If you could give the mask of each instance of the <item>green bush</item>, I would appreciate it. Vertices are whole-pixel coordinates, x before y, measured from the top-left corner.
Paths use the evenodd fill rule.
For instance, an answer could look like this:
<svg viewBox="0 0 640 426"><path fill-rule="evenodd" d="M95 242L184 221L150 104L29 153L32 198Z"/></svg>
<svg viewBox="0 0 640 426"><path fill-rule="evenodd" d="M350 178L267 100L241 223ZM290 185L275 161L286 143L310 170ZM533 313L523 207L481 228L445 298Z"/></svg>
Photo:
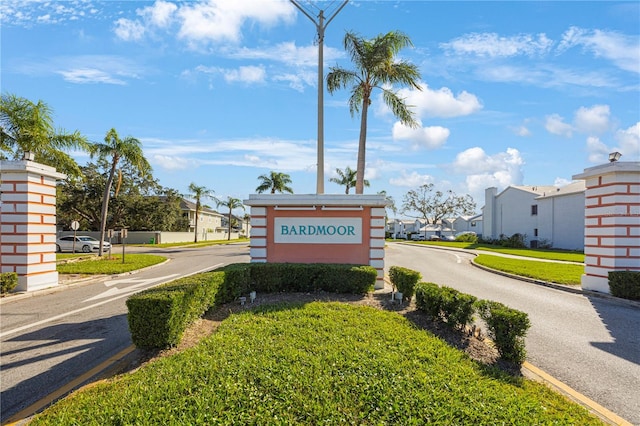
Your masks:
<svg viewBox="0 0 640 426"><path fill-rule="evenodd" d="M394 287L403 294L403 298L410 301L415 292L415 287L421 278L421 274L418 272L407 268L396 266L391 266L389 270L389 277Z"/></svg>
<svg viewBox="0 0 640 426"><path fill-rule="evenodd" d="M526 354L524 338L530 326L530 322L526 313L510 308L498 302L485 300L477 301L475 306L478 313L487 325L489 336L494 340L497 349L503 359L522 365L526 358Z"/></svg>
<svg viewBox="0 0 640 426"><path fill-rule="evenodd" d="M478 238L476 234L469 233L465 233L458 236L455 241L458 242L465 242L472 243L474 244L478 242Z"/></svg>
<svg viewBox="0 0 640 426"><path fill-rule="evenodd" d="M214 305L217 292L226 275L221 272L211 272L183 278L174 281L142 292L131 297L127 301L129 330L134 344L141 348L161 348L178 344L186 327L202 315L208 309Z"/></svg>
<svg viewBox="0 0 640 426"><path fill-rule="evenodd" d="M440 296L440 287L434 283L420 282L422 283L417 284L415 289L416 301L416 307L423 312L433 320L442 320L442 300Z"/></svg>
<svg viewBox="0 0 640 426"><path fill-rule="evenodd" d="M472 322L474 311L474 303L478 300L474 296L462 293L452 288L444 286L441 287L433 283L419 283L416 288L416 305L418 309L426 313L431 319L446 322L451 328L461 328Z"/></svg>
<svg viewBox="0 0 640 426"><path fill-rule="evenodd" d="M608 273L610 291L613 296L633 300L640 300L640 272L632 271L612 271Z"/></svg>
<svg viewBox="0 0 640 426"><path fill-rule="evenodd" d="M339 264L244 263L228 265L215 271L182 278L137 294L127 300L129 328L135 345L141 348L161 348L178 344L186 327L202 315L211 307L234 301L239 297L253 291L264 293L281 292L303 292L324 291L342 293L362 294L372 290L377 278L377 270L370 266Z"/></svg>
<svg viewBox="0 0 640 426"><path fill-rule="evenodd" d="M9 272L5 273L0 273L0 293L5 294L10 292L16 288L18 284L18 277L17 273L13 272Z"/></svg>

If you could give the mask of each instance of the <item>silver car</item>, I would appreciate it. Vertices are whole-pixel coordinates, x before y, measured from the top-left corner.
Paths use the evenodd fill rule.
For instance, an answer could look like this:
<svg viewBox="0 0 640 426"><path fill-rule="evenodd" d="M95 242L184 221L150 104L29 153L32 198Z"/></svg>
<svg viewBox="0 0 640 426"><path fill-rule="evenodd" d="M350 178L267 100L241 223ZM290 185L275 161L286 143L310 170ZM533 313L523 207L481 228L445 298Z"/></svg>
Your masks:
<svg viewBox="0 0 640 426"><path fill-rule="evenodd" d="M97 252L99 249L99 240L89 236L75 236L75 251L80 251L86 253ZM74 236L63 236L56 239L56 252L70 251L70 252L74 251ZM104 241L103 244L103 251L108 251L111 247L111 243Z"/></svg>

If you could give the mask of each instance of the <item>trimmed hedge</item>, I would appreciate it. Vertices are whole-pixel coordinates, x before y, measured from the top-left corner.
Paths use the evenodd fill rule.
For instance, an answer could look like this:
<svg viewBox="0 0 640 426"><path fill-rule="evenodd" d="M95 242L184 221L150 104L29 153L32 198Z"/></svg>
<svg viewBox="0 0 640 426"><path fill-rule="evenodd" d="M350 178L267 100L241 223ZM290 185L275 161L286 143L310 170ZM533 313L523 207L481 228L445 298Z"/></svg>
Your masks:
<svg viewBox="0 0 640 426"><path fill-rule="evenodd" d="M610 292L612 296L633 300L640 300L640 272L630 271L610 271L608 275Z"/></svg>
<svg viewBox="0 0 640 426"><path fill-rule="evenodd" d="M498 302L483 300L478 301L476 297L466 294L445 286L441 287L434 283L421 282L416 287L416 305L418 309L425 312L432 320L444 322L453 328L462 328L473 321L473 315L477 313L484 321L488 329L489 336L494 340L497 350L503 359L520 364L524 362L526 355L524 338L530 326L530 322L526 313L510 308Z"/></svg>
<svg viewBox="0 0 640 426"><path fill-rule="evenodd" d="M402 293L405 300L411 300L415 291L415 287L421 278L421 274L418 272L407 268L396 266L391 266L389 270L389 277L392 284L398 291Z"/></svg>
<svg viewBox="0 0 640 426"><path fill-rule="evenodd" d="M526 357L525 343L524 338L530 326L530 322L526 313L510 308L505 305L494 301L482 300L476 303L477 312L487 325L490 337L494 340L497 349L503 359L516 363L521 364L525 361Z"/></svg>
<svg viewBox="0 0 640 426"><path fill-rule="evenodd" d="M18 277L17 273L13 272L8 272L4 273L0 273L0 294L4 294L10 292L16 288L18 284Z"/></svg>
<svg viewBox="0 0 640 426"><path fill-rule="evenodd" d="M473 322L474 307L477 297L463 293L452 288L444 286L440 287L436 284L432 283L419 283L416 289L416 304L419 309L424 311L432 319L446 322L450 327L460 329Z"/></svg>
<svg viewBox="0 0 640 426"><path fill-rule="evenodd" d="M129 327L133 342L139 348L161 348L177 345L188 325L200 317L211 307L234 301L239 297L253 291L262 293L285 292L308 292L323 291L341 293L363 294L372 290L377 278L377 270L370 266L339 264L248 263L227 265L215 271L185 277L131 296L127 301Z"/></svg>

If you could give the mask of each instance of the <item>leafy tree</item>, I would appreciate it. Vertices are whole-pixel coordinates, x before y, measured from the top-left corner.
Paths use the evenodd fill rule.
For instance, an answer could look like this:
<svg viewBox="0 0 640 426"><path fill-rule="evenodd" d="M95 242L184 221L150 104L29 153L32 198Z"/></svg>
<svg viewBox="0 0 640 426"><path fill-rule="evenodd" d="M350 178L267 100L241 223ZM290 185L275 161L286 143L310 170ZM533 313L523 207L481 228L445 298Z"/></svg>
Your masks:
<svg viewBox="0 0 640 426"><path fill-rule="evenodd" d="M92 156L97 155L99 159L110 161L110 168L102 200L100 231L100 241L104 240L109 201L113 182L120 159L125 160L136 170L143 175L147 174L151 172L151 167L145 157L144 157L140 141L132 137L120 138L116 130L112 128L107 133L104 139L104 143L95 144L91 153ZM97 255L102 256L102 244Z"/></svg>
<svg viewBox="0 0 640 426"><path fill-rule="evenodd" d="M339 177L335 178L329 178L330 182L332 182L345 186L345 194L349 194L350 189L356 186L356 171L347 166L344 171L336 167L336 172ZM363 181L364 186L369 187L370 185L368 179Z"/></svg>
<svg viewBox="0 0 640 426"><path fill-rule="evenodd" d="M278 192L282 193L284 192L293 193L293 189L288 185L292 183L292 181L289 175L284 173L271 171L269 175L262 175L257 178L261 181L260 185L256 188L256 192L261 193L269 190L271 194Z"/></svg>
<svg viewBox="0 0 640 426"><path fill-rule="evenodd" d="M382 90L382 96L385 103L402 124L412 127L417 127L418 123L407 105L392 89L392 85L399 84L421 90L418 82L420 75L417 66L403 60L397 60L396 56L401 49L412 45L411 41L408 36L400 32L394 31L378 36L371 40L367 40L351 32L347 32L344 39L344 46L352 60L355 70L349 70L338 67L331 67L327 77L327 88L330 94L340 89L350 87L351 93L349 100L350 115L361 112L361 120L357 163L356 194L362 194L365 185L364 180L367 125L367 115L371 100L372 91L376 88Z"/></svg>
<svg viewBox="0 0 640 426"><path fill-rule="evenodd" d="M20 159L28 152L33 153L35 161L54 167L60 172L73 176L80 176L80 170L76 161L64 150L78 149L86 151L90 150L90 143L77 131L69 133L63 130L55 130L52 117L52 110L47 104L40 100L36 103L24 98L11 94L2 94L0 102L0 158L4 158L3 152L7 154L14 159Z"/></svg>
<svg viewBox="0 0 640 426"><path fill-rule="evenodd" d="M458 196L451 190L445 192L439 191L433 192L434 185L430 183L422 185L416 190L409 191L403 198L402 213L412 217L422 218L427 223L435 224L439 221L448 217L453 217L462 214L473 214L476 205L470 195ZM412 216L406 212L415 212L419 215Z"/></svg>
<svg viewBox="0 0 640 426"><path fill-rule="evenodd" d="M198 230L198 219L203 206L201 202L203 198L213 198L214 191L203 186L198 186L192 182L188 188L190 195L196 201L195 224L195 228L194 243L197 242Z"/></svg>
<svg viewBox="0 0 640 426"><path fill-rule="evenodd" d="M229 208L228 219L228 240L230 240L232 223L232 210L238 208L242 208L244 211L244 205L240 199L228 196L226 200L217 200L217 206L219 207L221 206Z"/></svg>
<svg viewBox="0 0 640 426"><path fill-rule="evenodd" d="M121 164L120 187L118 194L111 199L106 228L122 227L126 223L131 230L138 231L150 230L159 231L188 231L188 218L184 217L180 207L181 195L174 189L162 187L150 174L141 175L129 164L124 159ZM57 186L57 225L68 229L73 220L80 221L80 229L98 231L100 227L101 201L108 175L109 163L103 159L95 163L90 163L80 168L84 179L67 178Z"/></svg>

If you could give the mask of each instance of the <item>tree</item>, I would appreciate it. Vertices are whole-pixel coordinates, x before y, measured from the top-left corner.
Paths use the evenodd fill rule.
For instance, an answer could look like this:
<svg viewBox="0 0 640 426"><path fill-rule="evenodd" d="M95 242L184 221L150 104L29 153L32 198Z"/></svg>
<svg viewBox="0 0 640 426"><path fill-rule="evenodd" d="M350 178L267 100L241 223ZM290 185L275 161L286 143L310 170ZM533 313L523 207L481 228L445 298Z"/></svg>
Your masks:
<svg viewBox="0 0 640 426"><path fill-rule="evenodd" d="M91 152L91 156L97 155L99 159L108 161L110 165L106 184L104 190L102 202L100 229L100 241L104 241L108 209L112 186L119 162L123 159L141 174L145 175L151 172L151 167L143 154L141 143L138 139L132 137L120 138L116 130L112 128L107 133L104 139L104 143L94 145ZM98 255L102 256L102 243Z"/></svg>
<svg viewBox="0 0 640 426"><path fill-rule="evenodd" d="M351 87L351 95L348 102L351 115L361 112L361 118L357 165L356 194L363 194L364 184L365 158L368 108L371 104L371 95L374 88L382 89L382 96L385 103L402 124L415 128L418 124L409 108L405 103L392 89L393 85L398 84L422 90L418 83L420 76L417 66L403 60L396 60L396 55L403 47L412 46L410 39L404 33L392 31L386 34L378 36L372 40L366 40L351 32L347 32L344 39L344 46L355 66L355 70L348 70L338 67L331 67L327 77L327 90L331 93L343 88Z"/></svg>
<svg viewBox="0 0 640 426"><path fill-rule="evenodd" d="M336 167L336 172L339 177L337 178L329 178L330 182L333 182L345 186L345 194L349 194L350 189L356 186L356 171L347 166L344 171ZM364 186L369 187L370 185L368 179L363 181Z"/></svg>
<svg viewBox="0 0 640 426"><path fill-rule="evenodd" d="M219 207L221 206L229 208L228 219L228 240L230 240L232 223L232 210L238 208L242 208L244 211L244 206L239 198L234 198L228 195L227 200L217 200L217 206Z"/></svg>
<svg viewBox="0 0 640 426"><path fill-rule="evenodd" d="M184 217L180 205L182 197L176 190L163 187L149 174L141 175L124 160L121 161L120 186L117 196L114 194L109 204L109 212L106 229L122 226L125 222L131 231L188 231L188 219ZM108 175L110 165L107 161L101 160L80 167L84 179L76 179L68 177L57 185L56 209L58 226L68 229L72 221L77 220L82 230L100 231L101 201Z"/></svg>
<svg viewBox="0 0 640 426"><path fill-rule="evenodd" d="M292 181L289 175L284 173L271 171L269 175L262 175L257 178L261 181L260 185L256 188L256 192L262 193L270 189L270 193L273 194L277 192L283 193L284 192L293 193L293 189L288 185L292 183Z"/></svg>
<svg viewBox="0 0 640 426"><path fill-rule="evenodd" d="M89 151L90 145L86 138L77 131L69 133L63 130L55 130L52 117L52 111L47 104L40 100L36 103L12 94L2 94L0 102L0 158L4 157L2 153L7 153L14 159L22 159L26 153L34 154L34 161L54 167L60 172L77 177L81 175L79 166L76 162L65 150L77 149Z"/></svg>
<svg viewBox="0 0 640 426"><path fill-rule="evenodd" d="M462 214L473 214L476 206L475 203L470 195L458 196L451 190L444 192L438 191L433 192L434 185L430 183L422 185L416 190L412 190L405 194L403 200L402 213L411 216L406 212L415 212L420 214L412 217L422 218L428 224L435 224L442 219Z"/></svg>
<svg viewBox="0 0 640 426"><path fill-rule="evenodd" d="M195 224L195 228L194 243L198 242L197 241L198 231L198 219L203 206L202 207L201 200L203 198L213 198L214 191L203 186L198 186L192 182L188 188L190 194L192 198L196 200Z"/></svg>

